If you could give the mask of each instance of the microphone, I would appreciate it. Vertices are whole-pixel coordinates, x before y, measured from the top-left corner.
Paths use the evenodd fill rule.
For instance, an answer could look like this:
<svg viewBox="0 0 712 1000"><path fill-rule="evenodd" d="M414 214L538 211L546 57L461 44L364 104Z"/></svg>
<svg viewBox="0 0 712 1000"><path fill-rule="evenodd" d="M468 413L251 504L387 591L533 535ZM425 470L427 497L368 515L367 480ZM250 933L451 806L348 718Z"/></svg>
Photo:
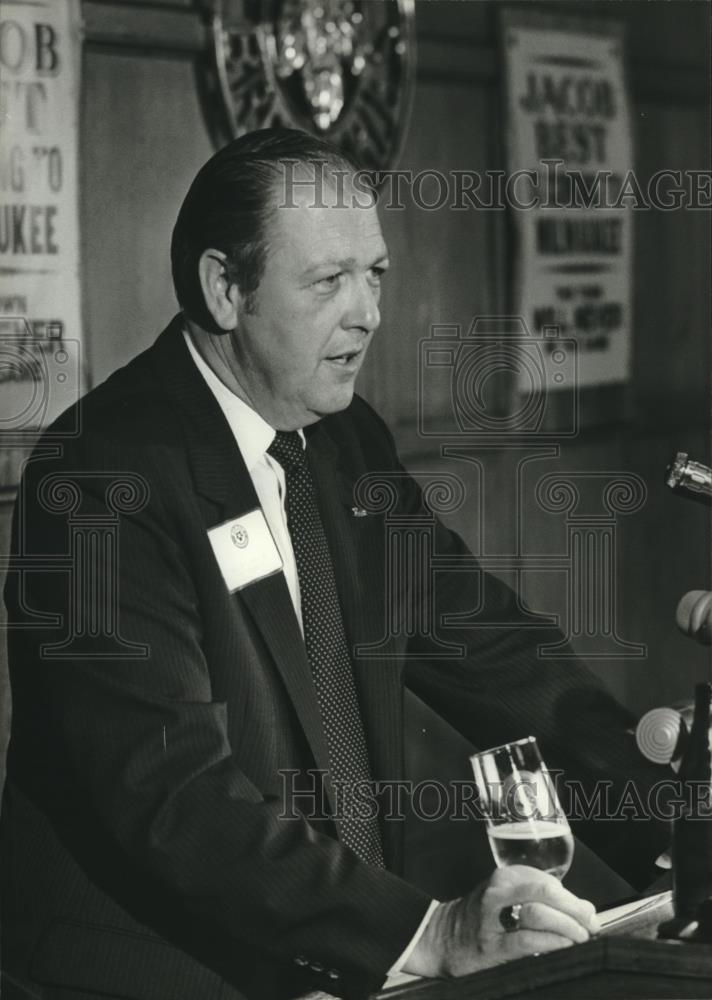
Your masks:
<svg viewBox="0 0 712 1000"><path fill-rule="evenodd" d="M705 645L712 645L712 591L693 590L684 595L677 606L676 615L676 623L678 627L684 634L693 638Z"/></svg>
<svg viewBox="0 0 712 1000"><path fill-rule="evenodd" d="M660 764L670 764L677 770L687 747L693 718L692 705L684 702L676 705L651 709L640 720L634 733L639 751L650 761ZM708 505L712 504L712 469L700 463L689 460L687 453L677 452L666 471L666 483L675 492ZM676 623L681 632L704 645L712 645L712 591L694 590L684 595L679 602L676 611ZM710 734L710 746L712 749L712 728Z"/></svg>
<svg viewBox="0 0 712 1000"><path fill-rule="evenodd" d="M635 730L635 737L638 748L644 757L656 764L669 764L677 771L687 742L692 718L692 710L689 704L676 706L653 708L642 716Z"/></svg>
<svg viewBox="0 0 712 1000"><path fill-rule="evenodd" d="M678 452L674 457L666 471L666 484L676 493L698 501L708 505L712 504L712 469L700 463L689 459L688 453Z"/></svg>
<svg viewBox="0 0 712 1000"><path fill-rule="evenodd" d="M674 769L678 769L684 752L687 746L692 719L692 705L683 703L668 707L651 708L640 720L634 733L639 751L650 761L660 764L671 764ZM686 635L705 645L712 645L712 591L693 590L684 595L677 606L676 621L678 628ZM712 747L712 731L709 739Z"/></svg>

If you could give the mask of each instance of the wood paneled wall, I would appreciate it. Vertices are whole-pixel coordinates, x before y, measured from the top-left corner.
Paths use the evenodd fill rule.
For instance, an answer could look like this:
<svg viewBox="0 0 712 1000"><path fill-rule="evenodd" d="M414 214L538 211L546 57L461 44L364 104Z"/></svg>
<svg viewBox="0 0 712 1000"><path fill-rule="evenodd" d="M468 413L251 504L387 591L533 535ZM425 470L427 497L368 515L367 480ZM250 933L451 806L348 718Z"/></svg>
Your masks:
<svg viewBox="0 0 712 1000"><path fill-rule="evenodd" d="M634 361L623 421L617 418L583 433L563 450L553 469L635 472L647 483L648 499L641 512L620 520L617 614L620 636L647 646L646 658L595 663L619 696L637 711L690 694L692 682L710 669L707 653L676 633L673 623L676 600L690 588L709 588L709 521L702 510L668 496L662 484L663 469L673 449L684 448L704 460L710 456L708 411L710 302L709 216L701 212L637 212L636 216ZM84 0L85 32L81 119L81 217L85 335L91 383L96 384L153 340L175 310L167 250L175 213L190 180L212 149L195 81L195 60L205 41L205 29L190 1ZM468 501L452 520L478 553L510 552L514 537L512 477L517 456L505 451L488 463L483 517L478 511L476 467L459 460L442 461L437 448L415 435L419 342L436 322L468 325L475 315L509 311L507 279L511 249L506 216L501 212L416 211L386 212L383 225L396 265L383 297L383 323L359 387L395 429L409 466L420 469L450 469L466 481ZM417 1L419 60L413 117L400 166L413 169L478 170L501 166L502 146L496 2ZM526 3L527 7L623 20L627 26L637 169L642 177L662 168L709 169L709 75L708 3ZM566 616L566 581L562 573L532 573L522 580L531 604ZM526 530L536 552L561 551L563 524L534 506L526 511ZM2 509L3 533L10 510ZM445 394L432 405L448 406Z"/></svg>

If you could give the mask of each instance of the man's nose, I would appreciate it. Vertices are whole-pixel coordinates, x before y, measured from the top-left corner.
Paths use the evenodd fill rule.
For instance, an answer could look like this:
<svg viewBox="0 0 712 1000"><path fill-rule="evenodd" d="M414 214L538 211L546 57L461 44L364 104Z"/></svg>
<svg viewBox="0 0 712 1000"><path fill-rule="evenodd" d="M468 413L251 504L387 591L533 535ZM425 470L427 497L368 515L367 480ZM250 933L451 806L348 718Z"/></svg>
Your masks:
<svg viewBox="0 0 712 1000"><path fill-rule="evenodd" d="M343 319L342 325L348 329L359 328L370 334L375 331L380 323L380 314L378 306L380 295L380 289L373 287L365 277L354 280L352 295Z"/></svg>

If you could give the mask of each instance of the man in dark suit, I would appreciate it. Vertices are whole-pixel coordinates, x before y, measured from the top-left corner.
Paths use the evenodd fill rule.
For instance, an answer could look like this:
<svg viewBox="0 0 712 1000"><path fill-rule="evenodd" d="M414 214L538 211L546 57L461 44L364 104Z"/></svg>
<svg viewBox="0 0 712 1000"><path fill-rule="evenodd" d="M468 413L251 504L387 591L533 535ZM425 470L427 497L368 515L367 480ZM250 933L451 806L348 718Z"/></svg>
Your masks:
<svg viewBox="0 0 712 1000"><path fill-rule="evenodd" d="M486 628L450 628L447 639L463 643L463 656L445 660L431 656L436 635L413 636L406 661L403 635L389 635L388 565L383 513L361 510L354 491L365 475L379 474L393 491L393 510L407 521L426 510L417 484L403 472L386 425L354 392L354 381L377 325L380 284L388 262L375 205L354 180L354 164L305 134L279 130L245 136L216 154L199 173L179 213L171 253L180 314L149 349L83 399L78 413L64 414L52 431L67 434L61 449L38 451L26 470L16 509L12 548L19 558L6 583L14 709L2 842L5 994L68 1000L104 996L159 1000L296 997L316 988L345 997L365 996L395 970L430 976L456 975L525 954L585 941L596 926L593 909L545 873L522 867L500 870L463 898L440 904L401 879L402 827L381 810L334 810L337 793L403 777L403 691L406 684L481 748L535 733L547 760L592 788L603 777L619 790L631 776L645 789L658 773L636 759L627 715L576 660L538 661L535 647L553 638L529 627L496 628L517 614L516 598L503 583L487 581ZM627 829L606 840L595 823L581 832L633 881L644 884L665 841L665 830L640 823L633 854ZM476 607L481 580L478 571L439 574L435 594L420 594L411 579L396 580L402 603L433 599L436 616ZM467 554L459 538L438 524L435 550L456 557Z"/></svg>

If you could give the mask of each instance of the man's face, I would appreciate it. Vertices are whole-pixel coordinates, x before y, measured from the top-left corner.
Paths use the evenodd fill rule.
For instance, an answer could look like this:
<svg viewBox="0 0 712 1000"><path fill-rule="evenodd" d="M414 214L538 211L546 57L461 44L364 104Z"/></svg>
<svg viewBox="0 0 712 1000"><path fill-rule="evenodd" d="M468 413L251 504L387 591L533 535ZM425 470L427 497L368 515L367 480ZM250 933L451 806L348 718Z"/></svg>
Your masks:
<svg viewBox="0 0 712 1000"><path fill-rule="evenodd" d="M230 334L233 357L230 366L247 401L276 429L291 430L311 424L325 415L345 409L351 402L355 380L380 319L378 308L381 278L389 263L375 206L361 207L367 201L361 191L355 204L348 183L340 196L327 185L320 200L315 198L313 189L307 187L294 192L293 207L278 207L266 227L267 252L265 270L259 287L251 298L249 313L241 306L236 330Z"/></svg>

